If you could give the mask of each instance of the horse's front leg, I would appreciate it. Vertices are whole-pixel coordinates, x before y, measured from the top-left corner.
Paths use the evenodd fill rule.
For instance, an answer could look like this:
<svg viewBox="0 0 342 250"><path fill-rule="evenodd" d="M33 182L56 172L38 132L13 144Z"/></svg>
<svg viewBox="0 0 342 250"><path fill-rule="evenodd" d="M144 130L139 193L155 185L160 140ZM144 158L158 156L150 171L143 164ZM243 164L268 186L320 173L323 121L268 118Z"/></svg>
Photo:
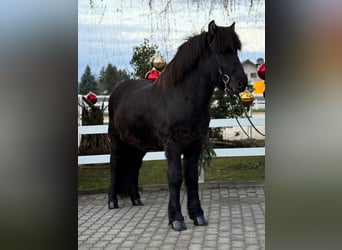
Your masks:
<svg viewBox="0 0 342 250"><path fill-rule="evenodd" d="M196 147L192 147L189 151L184 153L184 160L183 158L184 166L184 172L185 182L187 190L187 197L188 195L187 206L189 216L194 222L194 224L198 226L207 225L207 221L204 216L201 206L199 198L198 189L198 167L199 157L201 150L201 146Z"/></svg>
<svg viewBox="0 0 342 250"><path fill-rule="evenodd" d="M187 229L184 222L184 218L181 212L180 197L180 190L183 178L182 174L181 159L181 153L179 147L171 146L166 149L166 154L168 161L168 169L167 173L168 177L169 193L169 200L168 209L169 223L174 230L179 231Z"/></svg>

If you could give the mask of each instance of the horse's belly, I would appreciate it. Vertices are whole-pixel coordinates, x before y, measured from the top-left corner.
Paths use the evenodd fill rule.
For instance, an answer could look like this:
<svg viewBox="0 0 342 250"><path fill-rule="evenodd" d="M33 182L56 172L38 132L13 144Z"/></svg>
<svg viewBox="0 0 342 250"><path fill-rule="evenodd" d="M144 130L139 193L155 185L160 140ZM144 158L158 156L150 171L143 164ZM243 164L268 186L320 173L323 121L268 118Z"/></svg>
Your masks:
<svg viewBox="0 0 342 250"><path fill-rule="evenodd" d="M124 129L119 132L120 136L121 139L127 143L128 143L141 150L146 151L158 151L163 150L163 148L161 140L152 133L145 129L132 130L126 129Z"/></svg>

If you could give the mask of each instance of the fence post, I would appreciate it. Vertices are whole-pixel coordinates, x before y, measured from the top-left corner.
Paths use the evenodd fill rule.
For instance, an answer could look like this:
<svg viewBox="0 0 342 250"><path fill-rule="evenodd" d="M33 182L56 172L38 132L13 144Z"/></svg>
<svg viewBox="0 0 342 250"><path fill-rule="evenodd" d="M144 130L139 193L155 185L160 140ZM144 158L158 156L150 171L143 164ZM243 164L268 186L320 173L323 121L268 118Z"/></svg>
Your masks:
<svg viewBox="0 0 342 250"><path fill-rule="evenodd" d="M205 175L203 166L201 166L203 165L199 163L199 172L198 183L204 183L205 181L204 175Z"/></svg>

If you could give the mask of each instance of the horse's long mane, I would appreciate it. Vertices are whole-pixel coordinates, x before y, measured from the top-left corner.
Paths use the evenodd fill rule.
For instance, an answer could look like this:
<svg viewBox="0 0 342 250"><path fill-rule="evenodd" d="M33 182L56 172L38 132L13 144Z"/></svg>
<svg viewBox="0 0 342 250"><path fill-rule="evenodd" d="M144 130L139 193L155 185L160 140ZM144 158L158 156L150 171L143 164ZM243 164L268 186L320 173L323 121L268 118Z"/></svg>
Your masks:
<svg viewBox="0 0 342 250"><path fill-rule="evenodd" d="M183 77L186 73L194 67L194 65L205 52L209 49L208 44L206 40L207 32L204 32L199 35L190 38L184 43L179 47L177 53L158 78L156 82L159 86L165 88L169 88L175 86Z"/></svg>
<svg viewBox="0 0 342 250"><path fill-rule="evenodd" d="M224 27L217 27L217 31L215 35L210 40L210 36L208 32L202 32L201 34L191 37L179 47L175 56L167 66L156 81L155 84L163 88L170 88L176 86L182 79L186 74L194 68L201 57L210 52L210 49L218 53L222 53L228 50L241 50L241 43L236 33L231 29ZM210 47L208 46L210 41Z"/></svg>

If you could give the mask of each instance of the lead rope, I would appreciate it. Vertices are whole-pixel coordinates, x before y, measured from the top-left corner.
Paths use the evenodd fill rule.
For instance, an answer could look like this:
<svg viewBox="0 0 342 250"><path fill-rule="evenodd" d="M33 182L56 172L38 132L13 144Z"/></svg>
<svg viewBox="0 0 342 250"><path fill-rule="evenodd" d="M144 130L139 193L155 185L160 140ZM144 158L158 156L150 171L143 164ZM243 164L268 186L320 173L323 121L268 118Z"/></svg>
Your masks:
<svg viewBox="0 0 342 250"><path fill-rule="evenodd" d="M220 73L222 77L222 81L223 81L225 85L225 89L224 90L226 94L226 96L228 100L232 106L234 105L232 101L232 95L229 90L228 85L228 84L230 80L229 76L225 74L222 74L220 69ZM265 137L265 133L264 135L260 130L258 130L251 120L247 113L246 109L243 105L240 96L237 95L238 101L243 111L249 122L256 132ZM243 128L238 120L238 117L235 117L236 120L239 126L244 133L249 139L250 137L246 131Z"/></svg>
<svg viewBox="0 0 342 250"><path fill-rule="evenodd" d="M233 108L234 103L233 102L232 97L229 92L228 88L226 86L225 90L226 94L226 97L232 108ZM250 138L250 137L246 131L245 130L240 123L237 116L236 118L235 116L235 119L238 124L240 128L247 137Z"/></svg>
<svg viewBox="0 0 342 250"><path fill-rule="evenodd" d="M228 75L227 74L223 74L220 68L219 67L219 71L223 81L225 85L225 89L224 90L226 94L226 99L227 97L228 101L233 108L233 104L234 105L231 97L232 97L229 91L229 89L228 87L230 79ZM246 131L244 130L239 121L237 117L235 117L236 120L240 128L249 139L250 137Z"/></svg>
<svg viewBox="0 0 342 250"><path fill-rule="evenodd" d="M240 128L249 139L250 137L246 131L244 130L237 117L235 117L236 121L238 124Z"/></svg>
<svg viewBox="0 0 342 250"><path fill-rule="evenodd" d="M245 115L250 123L252 127L253 127L256 132L265 137L265 133L264 135L260 130L259 131L253 123L248 115L245 107L243 106L242 101L239 95L238 97L239 103L243 110ZM239 122L240 127L242 128L240 124Z"/></svg>

